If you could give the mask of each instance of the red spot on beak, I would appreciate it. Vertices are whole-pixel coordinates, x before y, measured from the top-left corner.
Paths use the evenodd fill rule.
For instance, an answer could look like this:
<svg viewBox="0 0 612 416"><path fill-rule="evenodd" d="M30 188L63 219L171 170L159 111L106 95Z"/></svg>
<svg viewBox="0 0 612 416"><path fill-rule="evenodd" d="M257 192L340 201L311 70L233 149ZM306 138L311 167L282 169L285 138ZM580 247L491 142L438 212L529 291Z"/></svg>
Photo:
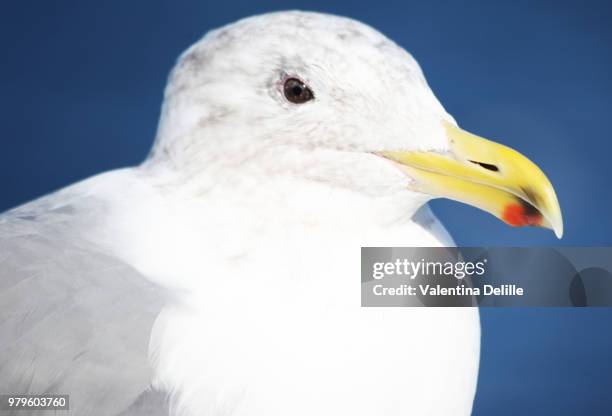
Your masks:
<svg viewBox="0 0 612 416"><path fill-rule="evenodd" d="M505 207L501 218L507 223L513 226L540 226L542 222L542 217L541 213L531 206L526 206L525 204L518 203L514 204L510 204Z"/></svg>

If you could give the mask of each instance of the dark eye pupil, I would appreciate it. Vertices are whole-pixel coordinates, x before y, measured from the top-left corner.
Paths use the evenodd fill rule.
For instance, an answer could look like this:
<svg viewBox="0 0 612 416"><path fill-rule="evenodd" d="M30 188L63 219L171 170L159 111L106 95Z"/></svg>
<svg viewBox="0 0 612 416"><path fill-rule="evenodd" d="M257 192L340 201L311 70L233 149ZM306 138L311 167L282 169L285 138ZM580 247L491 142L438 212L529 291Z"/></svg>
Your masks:
<svg viewBox="0 0 612 416"><path fill-rule="evenodd" d="M291 102L296 104L300 104L310 100L313 98L313 94L309 87L306 86L301 80L294 78L290 78L285 81L284 88L284 94L287 100Z"/></svg>
<svg viewBox="0 0 612 416"><path fill-rule="evenodd" d="M302 94L303 89L302 88L301 86L294 86L292 90L292 93L297 96Z"/></svg>

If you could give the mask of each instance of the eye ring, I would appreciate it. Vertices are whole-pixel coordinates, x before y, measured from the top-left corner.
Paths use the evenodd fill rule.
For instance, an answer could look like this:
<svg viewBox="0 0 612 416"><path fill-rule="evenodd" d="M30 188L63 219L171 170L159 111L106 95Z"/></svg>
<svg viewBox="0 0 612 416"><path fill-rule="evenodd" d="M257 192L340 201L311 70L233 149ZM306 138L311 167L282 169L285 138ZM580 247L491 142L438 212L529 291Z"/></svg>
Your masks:
<svg viewBox="0 0 612 416"><path fill-rule="evenodd" d="M297 104L302 104L315 98L312 91L304 82L299 79L294 77L290 77L284 81L283 90L284 95L287 100L292 103Z"/></svg>

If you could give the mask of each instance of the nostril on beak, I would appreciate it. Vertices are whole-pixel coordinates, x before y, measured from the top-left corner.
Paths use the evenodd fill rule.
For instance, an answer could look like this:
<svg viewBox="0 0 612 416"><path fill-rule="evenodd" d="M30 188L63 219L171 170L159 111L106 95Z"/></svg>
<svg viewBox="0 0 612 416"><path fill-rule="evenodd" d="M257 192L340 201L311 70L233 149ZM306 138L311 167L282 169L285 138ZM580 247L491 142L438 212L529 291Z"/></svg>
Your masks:
<svg viewBox="0 0 612 416"><path fill-rule="evenodd" d="M500 170L499 169L496 165L480 162L472 160L469 160L470 162L478 165L484 168L485 169L496 172Z"/></svg>

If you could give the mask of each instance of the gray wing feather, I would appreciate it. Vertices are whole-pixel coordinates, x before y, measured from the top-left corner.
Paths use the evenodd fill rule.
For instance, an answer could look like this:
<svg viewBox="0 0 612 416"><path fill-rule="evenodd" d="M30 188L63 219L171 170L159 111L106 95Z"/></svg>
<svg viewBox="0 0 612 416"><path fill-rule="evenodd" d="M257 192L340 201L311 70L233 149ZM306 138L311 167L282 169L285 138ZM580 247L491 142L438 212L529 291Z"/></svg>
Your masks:
<svg viewBox="0 0 612 416"><path fill-rule="evenodd" d="M103 209L103 203L88 197L63 197L46 197L0 216L0 394L70 394L70 411L65 414L84 415L112 415L123 414L136 404L140 403L151 382L151 370L148 358L148 347L152 325L163 305L162 291L127 264L107 254L84 237L96 213Z"/></svg>

